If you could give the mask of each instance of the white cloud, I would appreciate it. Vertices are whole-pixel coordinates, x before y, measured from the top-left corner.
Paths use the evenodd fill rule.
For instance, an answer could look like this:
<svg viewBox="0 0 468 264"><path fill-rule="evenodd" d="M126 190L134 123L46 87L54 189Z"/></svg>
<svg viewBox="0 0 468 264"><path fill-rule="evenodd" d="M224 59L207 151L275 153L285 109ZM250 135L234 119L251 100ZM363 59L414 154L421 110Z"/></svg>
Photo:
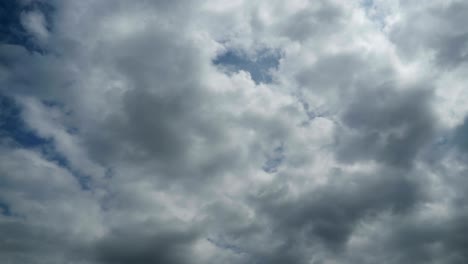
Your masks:
<svg viewBox="0 0 468 264"><path fill-rule="evenodd" d="M464 190L468 183L462 177L466 152L465 61L465 32L459 27L465 19L457 10L466 10L464 2L427 3L422 7L396 1L255 1L51 1L50 31L44 13L25 9L18 18L27 32L48 49L40 54L16 45L0 45L1 95L13 98L22 110L18 116L30 132L47 140L34 149L19 143L10 134L2 133L0 167L0 208L0 229L10 230L0 238L6 262L23 263L33 259L38 263L317 263L461 263L468 258L462 246L467 241L454 235L467 228ZM250 63L266 52L278 54L278 67L270 68L271 81L256 82L249 67L228 68L212 62L227 52L244 55ZM38 242L40 236L48 236L47 243ZM87 189L79 184L86 177ZM40 5L34 1L23 6Z"/></svg>

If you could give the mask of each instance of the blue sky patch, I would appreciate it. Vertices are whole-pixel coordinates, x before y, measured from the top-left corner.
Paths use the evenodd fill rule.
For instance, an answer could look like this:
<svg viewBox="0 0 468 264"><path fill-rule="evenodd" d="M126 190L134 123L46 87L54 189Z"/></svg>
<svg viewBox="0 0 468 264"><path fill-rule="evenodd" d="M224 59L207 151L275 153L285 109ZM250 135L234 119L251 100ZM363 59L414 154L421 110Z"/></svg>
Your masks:
<svg viewBox="0 0 468 264"><path fill-rule="evenodd" d="M35 149L41 152L42 156L46 159L55 163L71 172L78 181L83 189L88 190L90 189L91 177L82 174L77 171L72 169L67 158L56 150L54 144L53 139L49 138L44 138L38 135L25 124L21 117L21 107L16 103L14 99L1 93L0 94L0 139L21 148L30 149ZM53 107L56 105L48 103L46 106Z"/></svg>
<svg viewBox="0 0 468 264"><path fill-rule="evenodd" d="M267 156L267 160L263 166L262 168L265 172L270 173L276 173L278 170L278 168L284 160L285 159L284 150L284 146L282 145L278 147L276 147L273 151L273 153Z"/></svg>
<svg viewBox="0 0 468 264"><path fill-rule="evenodd" d="M7 204L2 202L1 200L0 203L0 215L7 216L12 216L12 213L10 208Z"/></svg>
<svg viewBox="0 0 468 264"><path fill-rule="evenodd" d="M207 238L208 241L217 247L220 248L231 251L232 252L236 254L242 254L246 252L239 247L235 245L223 241L212 239L214 238Z"/></svg>
<svg viewBox="0 0 468 264"><path fill-rule="evenodd" d="M271 71L277 68L279 64L280 53L266 50L258 52L255 58L251 58L244 54L238 51L233 50L229 50L221 54L213 60L213 64L220 66L225 67L228 71L237 72L241 70L249 72L252 78L257 84L262 83L271 83L272 81Z"/></svg>
<svg viewBox="0 0 468 264"><path fill-rule="evenodd" d="M19 105L15 102L13 98L4 95L0 93L0 138L10 138L16 143L25 148L34 148L42 146L51 143L49 139L44 138L40 137L26 126L21 117L21 109Z"/></svg>
<svg viewBox="0 0 468 264"><path fill-rule="evenodd" d="M35 39L27 31L22 25L20 17L22 12L37 10L43 13L46 21L46 28L50 31L52 28L52 15L54 11L53 6L47 3L38 1L33 1L26 5L21 5L18 1L8 0L6 1L0 1L0 43L7 44L17 45L25 47L28 51L32 52L45 53L45 50L37 44Z"/></svg>

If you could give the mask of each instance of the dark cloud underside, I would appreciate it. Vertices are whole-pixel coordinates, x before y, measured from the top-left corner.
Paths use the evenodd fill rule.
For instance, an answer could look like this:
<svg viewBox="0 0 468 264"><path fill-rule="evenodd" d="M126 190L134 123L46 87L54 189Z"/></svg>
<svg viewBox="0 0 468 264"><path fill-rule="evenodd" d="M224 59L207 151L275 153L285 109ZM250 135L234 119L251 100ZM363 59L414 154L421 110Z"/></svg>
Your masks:
<svg viewBox="0 0 468 264"><path fill-rule="evenodd" d="M467 162L468 158L468 97L466 85L468 49L467 4L462 1L397 2L392 0L366 1L225 1L221 0L191 1L135 0L71 1L13 0L0 2L0 263L75 264L203 264L209 263L374 264L456 264L468 262Z"/></svg>

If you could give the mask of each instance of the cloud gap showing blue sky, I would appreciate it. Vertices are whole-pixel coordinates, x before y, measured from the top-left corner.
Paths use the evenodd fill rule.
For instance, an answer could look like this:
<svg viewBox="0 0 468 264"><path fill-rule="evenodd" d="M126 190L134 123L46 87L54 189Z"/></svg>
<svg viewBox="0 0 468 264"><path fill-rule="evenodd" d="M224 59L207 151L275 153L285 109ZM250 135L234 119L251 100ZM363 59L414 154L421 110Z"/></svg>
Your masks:
<svg viewBox="0 0 468 264"><path fill-rule="evenodd" d="M241 70L249 73L251 77L257 84L262 83L271 83L273 80L272 75L272 71L276 70L279 64L280 54L281 53L267 50L262 50L250 56L245 54L241 51L233 50L228 50L222 53L216 57L213 61L214 64L220 66L224 68L229 72L237 72Z"/></svg>

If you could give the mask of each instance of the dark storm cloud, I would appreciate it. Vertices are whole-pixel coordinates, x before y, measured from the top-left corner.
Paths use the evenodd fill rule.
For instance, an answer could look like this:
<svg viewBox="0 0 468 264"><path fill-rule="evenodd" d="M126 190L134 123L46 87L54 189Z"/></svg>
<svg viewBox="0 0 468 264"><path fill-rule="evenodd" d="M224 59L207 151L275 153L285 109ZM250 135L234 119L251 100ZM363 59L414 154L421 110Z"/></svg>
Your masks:
<svg viewBox="0 0 468 264"><path fill-rule="evenodd" d="M465 248L468 241L465 237L458 235L466 232L468 227L466 223L466 216L457 216L451 221L443 223L425 223L413 222L406 225L396 227L394 233L390 235L391 239L389 244L387 244L389 251L395 252L399 263L412 263L425 261L429 263L435 263L434 259L442 259L447 263L464 263L468 258Z"/></svg>
<svg viewBox="0 0 468 264"><path fill-rule="evenodd" d="M119 264L129 264L133 263L137 264L166 263L176 264L193 263L190 257L190 249L191 245L197 237L195 232L164 231L154 235L149 228L144 229L142 233L138 233L134 232L142 227L136 227L128 229L126 232L118 231L112 233L100 241L96 248L96 255L100 263Z"/></svg>
<svg viewBox="0 0 468 264"><path fill-rule="evenodd" d="M371 245L364 254L356 254L356 252L349 252L346 256L350 263L375 263L376 260L383 258L388 259L388 263L394 264L399 263L446 263L451 264L467 262L468 256L465 249L467 241L466 236L462 235L466 232L468 225L466 224L468 219L466 210L460 210L452 214L449 219L435 217L427 219L419 219L413 215L408 215L404 217L396 216L391 216L380 229L380 237L376 237Z"/></svg>
<svg viewBox="0 0 468 264"><path fill-rule="evenodd" d="M369 173L357 175L351 175L338 171L332 175L329 183L316 189L297 195L279 180L259 193L248 198L255 211L255 221L251 222L244 219L242 210L230 211L226 205L221 204L210 206L209 213L213 219L207 222L215 225L214 231L217 236L217 240L222 242L248 258L244 263L254 261L258 263L311 263L319 263L329 255L341 257L347 254L346 248L350 237L359 226L378 218L382 214L390 214L396 217L405 217L426 198L420 181L422 176L417 173L400 170L393 170L383 167ZM214 221L215 217L223 220L221 225Z"/></svg>
<svg viewBox="0 0 468 264"><path fill-rule="evenodd" d="M468 117L465 117L463 123L458 126L454 129L454 142L456 147L463 151L468 151Z"/></svg>
<svg viewBox="0 0 468 264"><path fill-rule="evenodd" d="M351 162L372 159L391 165L407 167L411 165L422 147L432 139L437 125L431 106L431 93L426 87L413 90L396 90L391 83L369 91L360 91L356 93L343 113L342 118L344 125L348 128L338 135L337 157L342 161Z"/></svg>
<svg viewBox="0 0 468 264"><path fill-rule="evenodd" d="M406 214L423 197L416 175L403 171L397 170L390 172L383 168L367 175L353 175L353 180L346 180L350 176L343 175L339 172L335 175L331 175L330 183L316 190L304 194L294 199L286 187L276 191L264 193L254 199L260 213L265 216L280 241L295 244L300 247L316 244L323 244L326 249L339 252L344 248L348 239L358 223L386 211L396 214Z"/></svg>
<svg viewBox="0 0 468 264"><path fill-rule="evenodd" d="M84 133L89 133L87 139L91 157L103 164L110 167L114 166L116 161L127 163L142 164L150 164L155 169L163 171L158 177L162 184L180 183L185 181L191 184L201 184L215 176L228 170L235 170L243 158L236 147L223 147L228 139L212 120L203 116L204 108L210 106L211 102L205 102L202 91L198 90L196 82L190 82L181 87L176 87L169 93L158 94L160 93L139 88L126 92L125 97L122 102L122 111L117 112L108 117L100 127L95 127ZM202 147L208 148L209 153L195 153L201 160L193 160L192 154L200 140L206 142ZM212 157L208 159L202 158L206 156Z"/></svg>
<svg viewBox="0 0 468 264"><path fill-rule="evenodd" d="M0 220L0 229L3 238L9 239L0 239L0 260L4 263L15 263L19 262L45 264L47 263L56 264L62 263L64 257L72 263L78 263L83 260L89 261L93 259L86 245L74 240L65 233L57 231L53 228L34 225L22 219L14 218Z"/></svg>

